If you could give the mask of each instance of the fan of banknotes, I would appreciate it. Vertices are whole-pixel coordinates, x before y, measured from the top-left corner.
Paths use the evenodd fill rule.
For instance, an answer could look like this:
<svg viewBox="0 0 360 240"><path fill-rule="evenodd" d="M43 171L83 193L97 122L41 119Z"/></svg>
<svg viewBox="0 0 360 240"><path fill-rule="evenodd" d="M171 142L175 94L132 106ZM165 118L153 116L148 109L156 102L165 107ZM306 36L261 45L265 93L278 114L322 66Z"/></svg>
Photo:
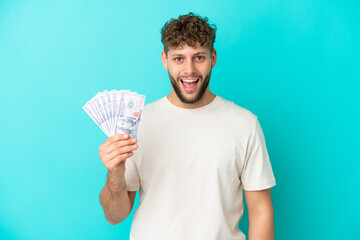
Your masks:
<svg viewBox="0 0 360 240"><path fill-rule="evenodd" d="M145 97L129 90L116 90L108 91L107 90L98 93L82 107L86 112L101 129L108 137L121 133L126 133L130 135L130 137L136 137L142 113L144 107Z"/></svg>

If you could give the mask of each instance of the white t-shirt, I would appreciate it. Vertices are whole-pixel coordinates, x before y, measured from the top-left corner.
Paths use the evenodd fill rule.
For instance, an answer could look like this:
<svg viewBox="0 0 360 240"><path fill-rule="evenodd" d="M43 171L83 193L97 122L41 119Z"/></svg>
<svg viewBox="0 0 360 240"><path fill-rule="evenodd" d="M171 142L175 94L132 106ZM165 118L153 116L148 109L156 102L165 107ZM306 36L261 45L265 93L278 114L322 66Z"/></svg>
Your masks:
<svg viewBox="0 0 360 240"><path fill-rule="evenodd" d="M186 109L175 106L165 97L145 106L138 134L138 143L139 147L131 158L127 159L125 176L128 191L139 191L140 204L135 211L130 233L130 240L244 240L245 236L238 228L238 224L243 214L243 195L242 190L260 190L272 187L276 184L269 158L262 130L256 116L249 111L217 96L210 104L196 109Z"/></svg>

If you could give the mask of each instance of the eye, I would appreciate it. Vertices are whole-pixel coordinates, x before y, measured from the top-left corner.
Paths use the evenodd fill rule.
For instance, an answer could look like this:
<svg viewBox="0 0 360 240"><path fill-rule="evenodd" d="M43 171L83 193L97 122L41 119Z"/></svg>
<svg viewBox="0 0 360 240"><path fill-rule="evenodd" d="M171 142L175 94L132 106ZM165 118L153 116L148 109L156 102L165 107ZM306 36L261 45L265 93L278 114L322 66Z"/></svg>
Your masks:
<svg viewBox="0 0 360 240"><path fill-rule="evenodd" d="M197 55L196 60L200 60L199 61L204 59L204 56L198 56Z"/></svg>
<svg viewBox="0 0 360 240"><path fill-rule="evenodd" d="M181 57L177 57L173 59L176 61L179 62L183 59Z"/></svg>

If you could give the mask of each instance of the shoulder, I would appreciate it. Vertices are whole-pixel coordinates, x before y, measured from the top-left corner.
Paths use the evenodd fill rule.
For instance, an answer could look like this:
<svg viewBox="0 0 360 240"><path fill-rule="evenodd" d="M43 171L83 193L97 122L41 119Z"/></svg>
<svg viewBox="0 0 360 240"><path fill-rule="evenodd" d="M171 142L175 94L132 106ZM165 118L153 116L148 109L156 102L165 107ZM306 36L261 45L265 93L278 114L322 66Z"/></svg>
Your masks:
<svg viewBox="0 0 360 240"><path fill-rule="evenodd" d="M164 117L163 116L166 112L166 110L163 97L151 103L147 103L144 107L143 112L141 118L143 119L140 121L148 121L148 120L160 117Z"/></svg>
<svg viewBox="0 0 360 240"><path fill-rule="evenodd" d="M231 118L231 119L239 124L244 126L245 125L250 127L254 125L257 121L257 117L254 113L247 109L223 98L222 97L218 97L220 102L219 107L227 117Z"/></svg>
<svg viewBox="0 0 360 240"><path fill-rule="evenodd" d="M164 104L164 98L161 98L153 102L149 103L147 103L144 107L144 112L149 112L158 111L162 109Z"/></svg>

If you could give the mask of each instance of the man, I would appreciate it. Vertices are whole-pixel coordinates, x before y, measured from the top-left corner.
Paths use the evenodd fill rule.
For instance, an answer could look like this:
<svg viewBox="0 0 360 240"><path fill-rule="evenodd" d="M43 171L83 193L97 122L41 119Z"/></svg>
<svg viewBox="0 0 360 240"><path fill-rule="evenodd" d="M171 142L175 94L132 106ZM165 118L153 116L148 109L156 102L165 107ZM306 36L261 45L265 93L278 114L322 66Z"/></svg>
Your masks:
<svg viewBox="0 0 360 240"><path fill-rule="evenodd" d="M249 111L213 94L209 89L209 82L212 68L216 65L217 54L213 46L215 39L215 28L208 24L207 19L190 13L167 22L162 29L162 41L164 48L161 54L163 66L168 71L172 86L172 92L167 96L145 106L137 140L126 135L119 134L109 138L99 148L99 155L108 170L106 183L100 194L100 201L109 224L117 224L124 220L131 212L137 190L139 190L140 203L135 212L129 239L138 240L187 240L216 240L245 239L245 235L238 229L238 223L243 214L243 199L242 190L244 190L249 216L249 240L274 240L273 211L270 188L275 185L275 181L261 128L256 116Z"/></svg>

